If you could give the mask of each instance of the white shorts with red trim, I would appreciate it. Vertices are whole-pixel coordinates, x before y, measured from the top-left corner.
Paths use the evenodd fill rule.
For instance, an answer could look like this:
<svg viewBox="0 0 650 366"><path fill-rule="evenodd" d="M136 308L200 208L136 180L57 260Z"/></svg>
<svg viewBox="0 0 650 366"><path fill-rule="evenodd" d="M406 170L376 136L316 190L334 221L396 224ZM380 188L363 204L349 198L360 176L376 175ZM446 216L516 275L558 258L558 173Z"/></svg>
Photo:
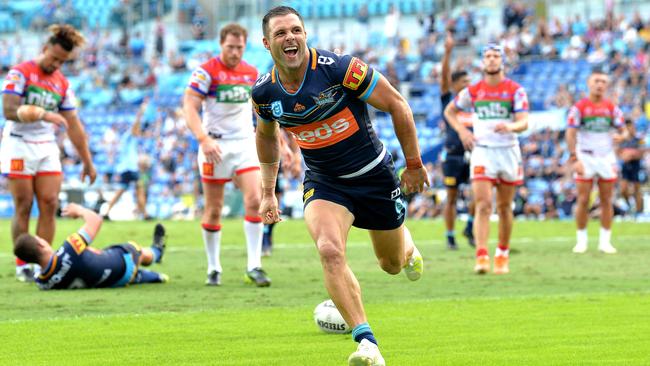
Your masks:
<svg viewBox="0 0 650 366"><path fill-rule="evenodd" d="M592 182L594 179L607 182L613 182L617 180L617 173L618 169L616 157L613 151L608 154L602 155L582 151L578 150L576 153L578 159L582 164L584 168L584 175L574 175L575 180L579 182Z"/></svg>
<svg viewBox="0 0 650 366"><path fill-rule="evenodd" d="M221 157L222 159L220 163L210 163L205 160L205 156L200 148L198 155L198 164L202 181L208 183L218 183L223 184L232 180L233 177L247 172L260 169L254 137L245 139L217 139L216 141L221 151Z"/></svg>
<svg viewBox="0 0 650 366"><path fill-rule="evenodd" d="M515 146L499 147L493 147L475 146L472 152L470 162L470 176L472 180L478 180L490 181L497 184L519 185L523 184L523 171L520 147L516 144Z"/></svg>
<svg viewBox="0 0 650 366"><path fill-rule="evenodd" d="M33 178L34 176L49 175L58 175L62 174L62 168L60 158L60 151L55 141L32 141L10 135L6 135L3 139L0 148L0 172L9 176L9 178Z"/></svg>

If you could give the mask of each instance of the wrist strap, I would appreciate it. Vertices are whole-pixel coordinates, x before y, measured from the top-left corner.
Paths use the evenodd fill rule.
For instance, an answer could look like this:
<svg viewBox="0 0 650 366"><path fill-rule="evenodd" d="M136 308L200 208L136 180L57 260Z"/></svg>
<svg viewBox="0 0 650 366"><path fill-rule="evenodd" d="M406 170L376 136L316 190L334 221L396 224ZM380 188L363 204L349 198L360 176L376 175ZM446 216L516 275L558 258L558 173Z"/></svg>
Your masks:
<svg viewBox="0 0 650 366"><path fill-rule="evenodd" d="M409 169L419 169L423 166L421 158L418 156L419 157L411 158L406 158L406 168Z"/></svg>

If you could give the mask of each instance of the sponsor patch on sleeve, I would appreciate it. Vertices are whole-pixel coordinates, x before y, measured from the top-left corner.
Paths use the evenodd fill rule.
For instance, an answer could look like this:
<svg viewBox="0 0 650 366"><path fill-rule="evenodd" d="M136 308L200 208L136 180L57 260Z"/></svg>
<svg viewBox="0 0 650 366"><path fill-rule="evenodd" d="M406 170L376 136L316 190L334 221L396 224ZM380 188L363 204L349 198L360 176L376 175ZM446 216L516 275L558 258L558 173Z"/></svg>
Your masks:
<svg viewBox="0 0 650 366"><path fill-rule="evenodd" d="M351 61L348 68L346 73L342 84L343 86L352 90L357 90L364 80L368 72L368 65L362 61L355 57Z"/></svg>
<svg viewBox="0 0 650 366"><path fill-rule="evenodd" d="M70 244L77 254L81 254L85 249L86 248L86 244L82 237L77 233L76 233L69 235L66 241Z"/></svg>
<svg viewBox="0 0 650 366"><path fill-rule="evenodd" d="M313 196L315 189L313 188L304 193L303 200L303 202L307 202L306 201Z"/></svg>

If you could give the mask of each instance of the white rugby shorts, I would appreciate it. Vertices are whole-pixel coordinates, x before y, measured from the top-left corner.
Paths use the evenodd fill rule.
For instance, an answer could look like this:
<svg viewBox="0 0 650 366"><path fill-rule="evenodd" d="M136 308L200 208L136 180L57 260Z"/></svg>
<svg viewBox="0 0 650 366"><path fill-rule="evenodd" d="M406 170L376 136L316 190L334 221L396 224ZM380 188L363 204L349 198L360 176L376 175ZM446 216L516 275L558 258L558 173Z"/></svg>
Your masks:
<svg viewBox="0 0 650 366"><path fill-rule="evenodd" d="M471 153L470 166L470 177L472 181L477 180L489 181L495 184L518 185L523 184L523 171L520 147L516 144L515 146L495 147L475 146Z"/></svg>
<svg viewBox="0 0 650 366"><path fill-rule="evenodd" d="M584 175L580 175L574 174L574 177L577 182L591 182L594 180L609 182L613 182L617 180L617 172L618 170L616 157L613 151L608 154L602 155L595 154L591 152L586 152L578 150L576 153L578 159L582 164L584 168Z"/></svg>
<svg viewBox="0 0 650 366"><path fill-rule="evenodd" d="M34 141L26 140L21 137L6 135L3 139L0 148L0 172L7 175L10 178L32 178L35 176L54 175L58 175L62 174L62 167L60 159L60 150L55 141Z"/></svg>
<svg viewBox="0 0 650 366"><path fill-rule="evenodd" d="M232 180L233 177L247 172L260 169L256 148L255 139L253 137L245 139L215 139L221 151L221 157L222 159L220 163L211 163L206 161L203 151L199 147L198 158L198 164L202 181L206 183L212 183L223 184Z"/></svg>

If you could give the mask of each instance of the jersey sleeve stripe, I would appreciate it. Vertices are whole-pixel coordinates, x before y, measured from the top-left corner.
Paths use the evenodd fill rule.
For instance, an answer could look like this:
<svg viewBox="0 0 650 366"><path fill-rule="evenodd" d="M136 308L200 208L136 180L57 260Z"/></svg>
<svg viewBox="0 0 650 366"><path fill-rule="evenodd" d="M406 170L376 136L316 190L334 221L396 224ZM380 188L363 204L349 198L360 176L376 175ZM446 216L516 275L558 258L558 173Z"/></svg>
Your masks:
<svg viewBox="0 0 650 366"><path fill-rule="evenodd" d="M271 71L271 80L274 85L276 82L276 69L275 65L274 65Z"/></svg>
<svg viewBox="0 0 650 366"><path fill-rule="evenodd" d="M92 242L92 238L84 228L81 228L77 233L85 240L86 244L90 244Z"/></svg>
<svg viewBox="0 0 650 366"><path fill-rule="evenodd" d="M360 95L359 99L365 102L371 95L375 88L379 78L379 72L375 71L372 78L371 82L367 89Z"/></svg>
<svg viewBox="0 0 650 366"><path fill-rule="evenodd" d="M202 91L196 87L190 85L189 87L188 85L188 88L193 90L204 96L208 94Z"/></svg>
<svg viewBox="0 0 650 366"><path fill-rule="evenodd" d="M71 107L67 108L63 107L59 107L59 111L69 111L76 110L76 107Z"/></svg>
<svg viewBox="0 0 650 366"><path fill-rule="evenodd" d="M3 90L3 93L6 94L12 94L20 96L24 96L22 95L24 94L20 93L10 90L5 90L7 89Z"/></svg>

